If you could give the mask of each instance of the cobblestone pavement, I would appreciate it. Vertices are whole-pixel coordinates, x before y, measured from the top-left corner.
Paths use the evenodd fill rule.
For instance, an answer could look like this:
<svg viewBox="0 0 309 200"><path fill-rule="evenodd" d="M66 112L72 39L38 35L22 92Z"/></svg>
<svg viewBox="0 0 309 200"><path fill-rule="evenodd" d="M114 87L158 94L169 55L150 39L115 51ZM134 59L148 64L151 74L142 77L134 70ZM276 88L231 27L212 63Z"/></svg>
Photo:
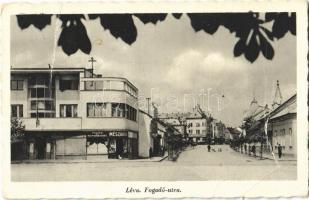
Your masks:
<svg viewBox="0 0 309 200"><path fill-rule="evenodd" d="M45 163L37 164L33 163L29 164L12 164L12 180L15 181L122 181L172 181L193 180L197 181L210 180L287 180L296 179L297 172L295 161L278 162L278 165L272 160L261 160L233 151L227 146L213 146L216 152L207 152L207 146L197 146L194 148L189 148L180 154L180 156L176 162L165 160L161 162L135 162L122 160L118 162L96 163ZM218 152L218 148L222 148L222 152Z"/></svg>

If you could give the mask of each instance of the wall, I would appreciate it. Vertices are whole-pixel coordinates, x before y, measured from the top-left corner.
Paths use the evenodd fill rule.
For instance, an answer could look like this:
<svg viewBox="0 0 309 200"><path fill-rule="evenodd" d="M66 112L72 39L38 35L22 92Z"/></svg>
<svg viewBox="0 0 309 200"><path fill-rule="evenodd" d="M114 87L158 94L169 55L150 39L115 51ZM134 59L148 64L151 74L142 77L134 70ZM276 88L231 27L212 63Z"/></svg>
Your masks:
<svg viewBox="0 0 309 200"><path fill-rule="evenodd" d="M56 158L58 159L62 159L67 156L76 156L76 158L85 157L86 155L86 136L74 136L70 137L64 137L56 139Z"/></svg>
<svg viewBox="0 0 309 200"><path fill-rule="evenodd" d="M272 122L273 138L273 144L274 148L277 144L278 143L282 145L280 146L285 146L285 149L283 149L283 154L292 155L297 155L297 126L296 121L297 123L296 117L294 117L280 121ZM277 131L277 134L280 134L280 130L281 130L283 129L285 130L285 134L283 135L275 135L275 131ZM289 133L290 127L292 131L292 135L289 134ZM275 148L276 153L277 152L277 148ZM292 148L289 147L292 146Z"/></svg>
<svg viewBox="0 0 309 200"><path fill-rule="evenodd" d="M12 75L11 78L13 80L17 80L15 79L22 80L20 79L24 80L23 83L23 90L10 90L11 102L11 104L22 104L23 106L23 115L24 117L28 117L30 116L28 112L28 82L26 77L22 75Z"/></svg>
<svg viewBox="0 0 309 200"><path fill-rule="evenodd" d="M149 151L150 147L153 148L150 133L150 127L151 119L148 115L141 113L143 112L138 112L139 118L139 125L138 123L139 129L139 135L138 148L139 156L142 157L149 157Z"/></svg>
<svg viewBox="0 0 309 200"><path fill-rule="evenodd" d="M55 105L56 113L56 117L60 117L60 104L77 104L78 106L77 111L78 109L78 116L81 116L81 108L80 103L83 103L81 102L80 101L80 91L78 90L65 90L63 91L59 90L59 84L60 76L57 76L55 79L55 97L56 101ZM78 76L68 75L62 75L61 78L67 79L69 78L74 79L78 78Z"/></svg>

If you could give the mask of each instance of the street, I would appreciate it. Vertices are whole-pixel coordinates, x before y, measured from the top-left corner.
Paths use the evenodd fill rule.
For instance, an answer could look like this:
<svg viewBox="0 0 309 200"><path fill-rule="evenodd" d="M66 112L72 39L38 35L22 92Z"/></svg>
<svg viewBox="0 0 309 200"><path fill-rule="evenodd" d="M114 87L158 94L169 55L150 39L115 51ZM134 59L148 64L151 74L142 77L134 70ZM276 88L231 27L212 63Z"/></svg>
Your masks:
<svg viewBox="0 0 309 200"><path fill-rule="evenodd" d="M216 151L207 152L207 145L201 145L193 148L189 148L180 154L179 159L175 162L166 160L159 162L147 162L119 160L112 162L105 162L89 163L85 162L77 163L46 163L16 164L12 164L11 170L12 174L12 181L188 181L225 180L287 180L296 179L297 172L296 165L296 161L282 161L277 164L272 160L261 160L233 151L228 145L212 146ZM217 148L222 148L222 152L218 152Z"/></svg>

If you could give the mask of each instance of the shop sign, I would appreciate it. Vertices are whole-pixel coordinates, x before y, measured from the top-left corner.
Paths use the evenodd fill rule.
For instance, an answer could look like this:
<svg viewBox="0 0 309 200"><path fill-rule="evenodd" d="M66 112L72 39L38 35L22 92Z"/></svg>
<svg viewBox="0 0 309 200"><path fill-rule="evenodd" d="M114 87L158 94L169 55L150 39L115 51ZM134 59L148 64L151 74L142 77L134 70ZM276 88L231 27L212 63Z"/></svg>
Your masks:
<svg viewBox="0 0 309 200"><path fill-rule="evenodd" d="M106 132L102 131L92 131L89 135L88 133L88 137L107 137L108 136Z"/></svg>
<svg viewBox="0 0 309 200"><path fill-rule="evenodd" d="M132 132L128 132L128 137L131 138L137 138L138 134L137 136L137 133Z"/></svg>
<svg viewBox="0 0 309 200"><path fill-rule="evenodd" d="M127 137L128 136L127 132L121 132L113 131L115 132L111 132L110 131L109 136L116 137Z"/></svg>

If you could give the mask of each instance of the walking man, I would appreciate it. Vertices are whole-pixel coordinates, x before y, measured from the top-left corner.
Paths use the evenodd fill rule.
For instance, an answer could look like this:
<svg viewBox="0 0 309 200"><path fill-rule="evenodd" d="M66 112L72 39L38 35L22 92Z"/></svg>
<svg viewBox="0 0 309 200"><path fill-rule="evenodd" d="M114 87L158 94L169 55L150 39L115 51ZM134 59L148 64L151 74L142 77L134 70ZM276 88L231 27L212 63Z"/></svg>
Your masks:
<svg viewBox="0 0 309 200"><path fill-rule="evenodd" d="M254 156L255 158L256 156L256 150L255 143L252 147L252 152Z"/></svg>
<svg viewBox="0 0 309 200"><path fill-rule="evenodd" d="M278 146L278 152L279 160L281 158L282 154L282 147L280 143Z"/></svg>
<svg viewBox="0 0 309 200"><path fill-rule="evenodd" d="M247 145L245 143L244 146L245 154L247 154Z"/></svg>
<svg viewBox="0 0 309 200"><path fill-rule="evenodd" d="M211 148L210 144L209 143L207 147L208 151L209 153Z"/></svg>

